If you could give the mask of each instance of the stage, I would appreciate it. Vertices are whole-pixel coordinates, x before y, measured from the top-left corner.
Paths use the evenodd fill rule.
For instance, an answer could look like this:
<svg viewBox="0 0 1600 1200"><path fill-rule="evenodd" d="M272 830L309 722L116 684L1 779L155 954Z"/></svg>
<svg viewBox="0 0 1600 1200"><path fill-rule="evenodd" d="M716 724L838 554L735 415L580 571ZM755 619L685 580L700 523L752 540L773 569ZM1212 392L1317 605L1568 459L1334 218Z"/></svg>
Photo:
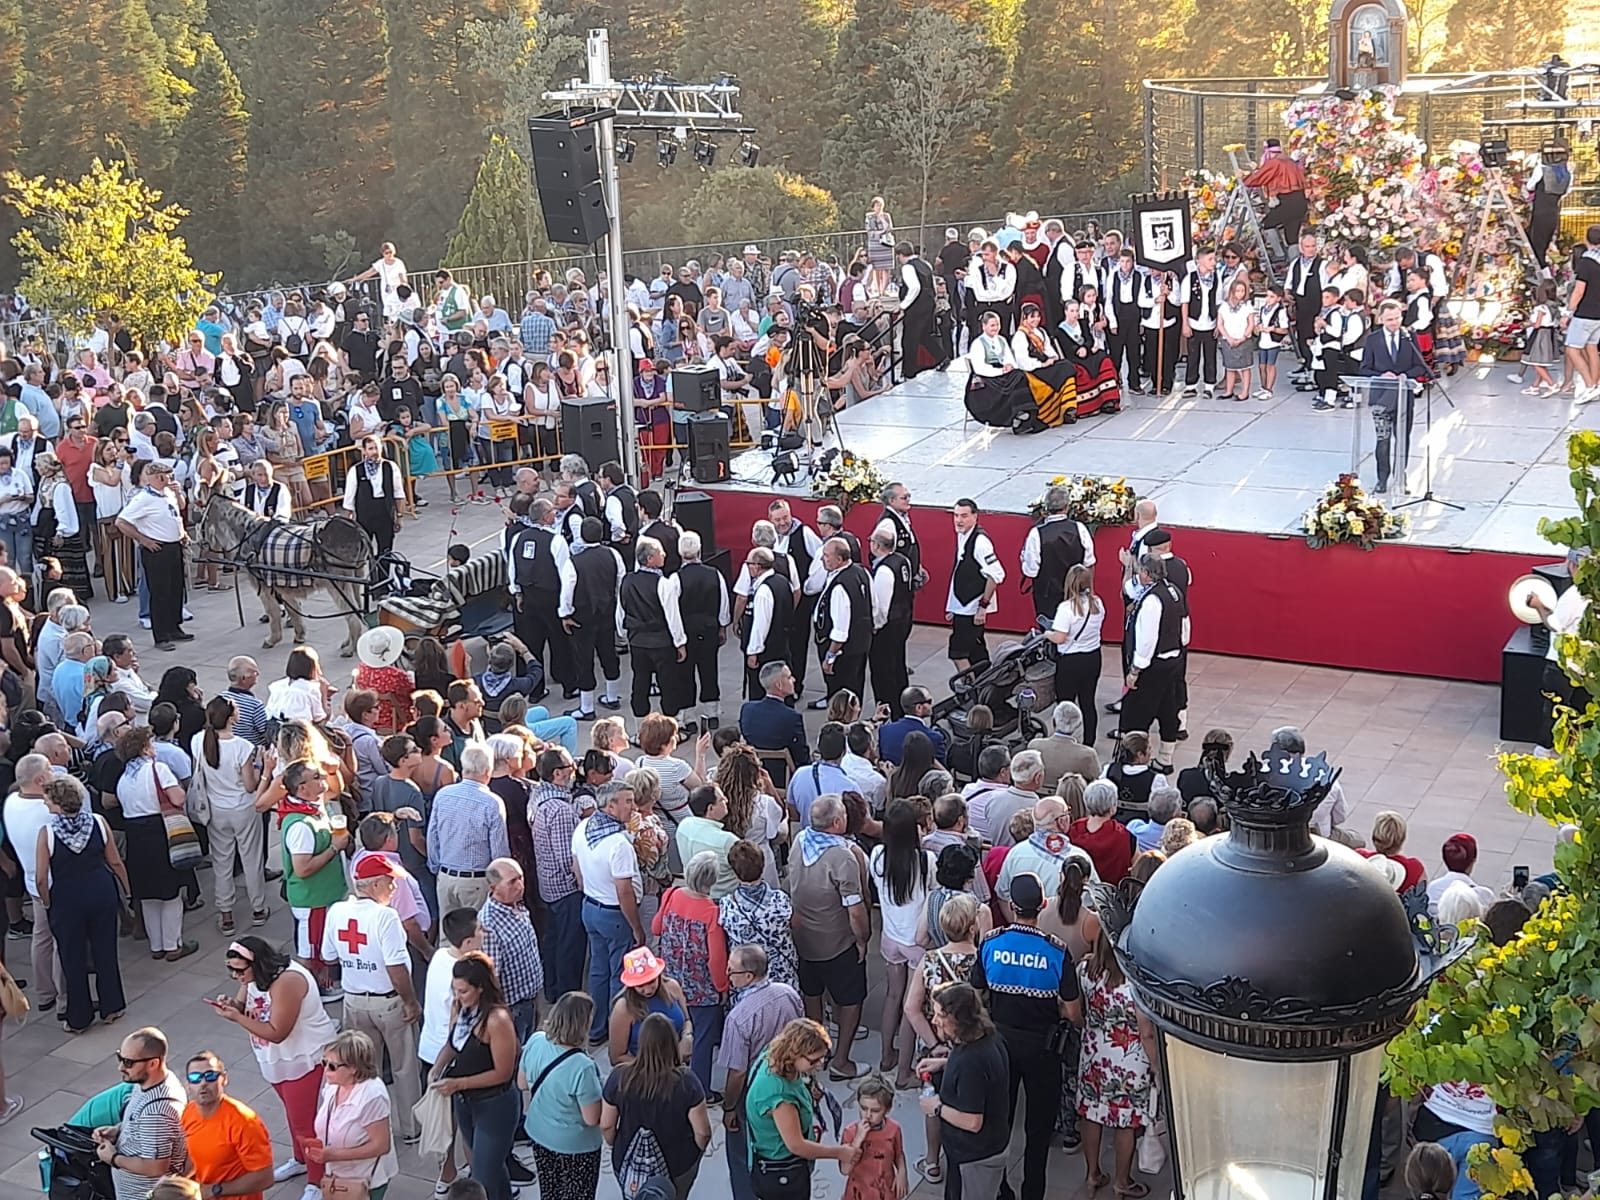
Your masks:
<svg viewBox="0 0 1600 1200"><path fill-rule="evenodd" d="M1311 412L1311 394L1289 391L1283 379L1273 401L1126 396L1122 412L1026 437L963 422L961 363L947 373L930 372L838 415L843 444L910 488L931 583L918 599L917 620L941 625L954 536L946 510L959 497L975 498L1008 572L994 628L1016 631L1033 620L1032 601L1019 589L1018 555L1029 526L1028 506L1054 474L1089 473L1123 476L1158 503L1161 523L1175 532L1174 548L1193 568L1194 649L1284 661L1480 681L1499 680L1501 650L1515 623L1506 608L1506 586L1534 563L1561 557L1535 530L1539 517L1566 515L1572 507L1564 440L1571 430L1600 428L1600 409L1521 395L1510 365L1469 364L1448 384L1454 407L1435 397L1433 428L1424 435L1420 411L1408 482L1413 495L1423 490L1424 447L1432 445L1434 494L1464 506L1460 513L1433 502L1410 507L1411 533L1368 554L1350 545L1311 550L1299 532L1301 515L1351 462L1353 429L1359 422L1363 481L1373 477L1371 414L1364 409ZM718 543L742 553L750 526L776 494L796 498L796 510L810 521L816 506L804 476L791 488L773 484L767 454L751 450L734 458L732 483L714 490ZM1098 590L1116 608L1116 552L1130 531L1107 527L1096 532ZM846 526L863 537L877 520L879 506L862 504L847 514Z"/></svg>

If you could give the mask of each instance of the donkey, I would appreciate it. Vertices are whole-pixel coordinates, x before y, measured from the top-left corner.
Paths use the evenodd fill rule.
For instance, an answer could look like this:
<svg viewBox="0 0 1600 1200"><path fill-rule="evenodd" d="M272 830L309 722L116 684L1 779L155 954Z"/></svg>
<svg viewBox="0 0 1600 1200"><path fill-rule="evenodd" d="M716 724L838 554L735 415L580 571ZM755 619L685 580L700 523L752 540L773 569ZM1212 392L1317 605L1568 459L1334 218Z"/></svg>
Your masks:
<svg viewBox="0 0 1600 1200"><path fill-rule="evenodd" d="M306 640L303 616L305 602L318 592L329 598L345 617L347 636L339 651L341 657L351 657L365 627L366 590L372 563L372 550L367 535L345 517L334 517L322 522L287 524L261 517L219 492L200 502L197 532L208 551L226 561L236 561L249 573L271 629L262 648L275 648L283 638L282 611L287 609L298 645Z"/></svg>

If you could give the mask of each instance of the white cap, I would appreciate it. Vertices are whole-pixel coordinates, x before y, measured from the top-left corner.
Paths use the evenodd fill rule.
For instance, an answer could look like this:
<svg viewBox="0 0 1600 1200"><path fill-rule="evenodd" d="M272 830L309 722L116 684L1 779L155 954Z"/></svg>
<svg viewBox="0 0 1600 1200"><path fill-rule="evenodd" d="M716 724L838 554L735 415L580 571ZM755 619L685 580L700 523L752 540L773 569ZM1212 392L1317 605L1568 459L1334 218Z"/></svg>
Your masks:
<svg viewBox="0 0 1600 1200"><path fill-rule="evenodd" d="M747 244L742 251L743 254L759 254L759 250L757 246L753 244Z"/></svg>

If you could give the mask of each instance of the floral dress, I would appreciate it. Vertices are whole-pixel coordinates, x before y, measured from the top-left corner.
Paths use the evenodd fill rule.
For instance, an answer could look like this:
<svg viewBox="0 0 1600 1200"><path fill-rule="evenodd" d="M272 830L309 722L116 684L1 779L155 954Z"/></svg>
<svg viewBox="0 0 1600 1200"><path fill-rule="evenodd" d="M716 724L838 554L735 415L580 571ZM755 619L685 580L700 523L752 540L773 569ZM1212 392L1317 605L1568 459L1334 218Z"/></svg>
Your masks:
<svg viewBox="0 0 1600 1200"><path fill-rule="evenodd" d="M1141 1128L1149 1123L1152 1080L1152 1071L1139 1033L1139 1018L1133 987L1125 980L1114 988L1090 974L1086 963L1078 964L1078 973L1085 1015L1078 1082L1078 1115L1083 1119L1112 1128Z"/></svg>
<svg viewBox="0 0 1600 1200"><path fill-rule="evenodd" d="M742 885L719 901L720 921L730 947L749 944L761 945L767 954L770 980L798 987L798 960L790 929L792 906L787 894L764 883Z"/></svg>

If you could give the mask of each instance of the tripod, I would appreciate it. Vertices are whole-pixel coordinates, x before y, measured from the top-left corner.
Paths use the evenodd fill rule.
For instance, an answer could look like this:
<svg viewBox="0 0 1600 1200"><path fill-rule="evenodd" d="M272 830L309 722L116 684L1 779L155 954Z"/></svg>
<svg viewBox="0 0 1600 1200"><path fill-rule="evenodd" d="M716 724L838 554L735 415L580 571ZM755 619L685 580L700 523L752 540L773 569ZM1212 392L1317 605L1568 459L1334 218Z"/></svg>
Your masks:
<svg viewBox="0 0 1600 1200"><path fill-rule="evenodd" d="M1539 262L1513 203L1505 187L1502 168L1489 166L1485 171L1485 184L1479 200L1480 209L1479 220L1471 238L1472 251L1466 272L1455 279L1452 291L1469 295L1479 264L1483 257L1493 213L1499 212L1513 239L1513 243L1523 256L1525 274L1537 273Z"/></svg>
<svg viewBox="0 0 1600 1200"><path fill-rule="evenodd" d="M1432 502L1457 511L1464 511L1464 505L1452 502L1435 495L1433 488L1433 457L1431 441L1425 433L1424 462L1424 489L1421 495L1394 506L1396 511L1427 502ZM1422 382L1425 406L1425 430L1430 434L1432 429L1431 404L1435 388L1439 390L1446 403L1453 409L1455 406L1447 390L1437 376L1431 376ZM1410 429L1408 425L1402 443L1401 466L1402 487L1404 478L1404 465L1409 457ZM1409 390L1405 401L1409 405L1413 403Z"/></svg>

